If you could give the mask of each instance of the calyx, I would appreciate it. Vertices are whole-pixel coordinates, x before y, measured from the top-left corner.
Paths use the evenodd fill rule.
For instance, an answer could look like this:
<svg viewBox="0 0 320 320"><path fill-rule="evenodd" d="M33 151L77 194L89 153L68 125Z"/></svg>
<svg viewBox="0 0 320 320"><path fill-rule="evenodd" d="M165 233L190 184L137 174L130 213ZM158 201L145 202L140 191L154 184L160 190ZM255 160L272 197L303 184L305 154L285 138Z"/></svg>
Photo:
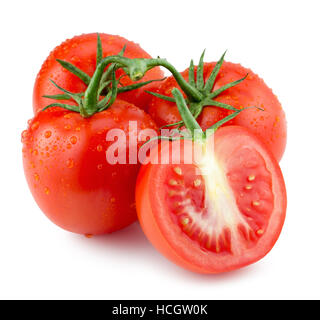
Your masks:
<svg viewBox="0 0 320 320"><path fill-rule="evenodd" d="M121 78L117 79L115 73L117 69L121 68L125 71L132 81L138 81L143 77L146 71L144 64L140 65L141 59L130 59L123 56L126 48L125 45L118 55L110 56L103 58L103 54L101 40L99 34L97 34L97 48L96 69L94 75L91 77L87 74L69 62L57 59L57 62L64 68L76 76L88 86L85 92L75 93L68 91L60 86L52 80L49 81L62 92L62 94L52 95L44 95L45 98L57 100L74 100L77 105L73 105L55 102L46 106L42 111L52 107L60 107L75 112L79 112L84 118L89 117L98 112L105 110L111 106L115 100L118 93L126 92L140 88L152 82L164 80L159 79L136 83L126 86L118 86L120 82ZM106 71L105 70L110 63L110 65Z"/></svg>

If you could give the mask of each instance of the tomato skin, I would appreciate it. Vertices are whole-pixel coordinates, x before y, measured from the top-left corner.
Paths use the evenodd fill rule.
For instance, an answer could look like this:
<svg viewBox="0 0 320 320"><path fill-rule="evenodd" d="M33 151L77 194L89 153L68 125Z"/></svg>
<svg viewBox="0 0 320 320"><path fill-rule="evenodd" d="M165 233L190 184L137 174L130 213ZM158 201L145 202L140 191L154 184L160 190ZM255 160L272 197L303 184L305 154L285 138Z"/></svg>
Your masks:
<svg viewBox="0 0 320 320"><path fill-rule="evenodd" d="M84 92L87 86L77 77L63 68L56 60L57 59L68 61L92 77L95 70L96 62L97 33L79 35L65 41L53 50L44 62L38 74L34 85L33 98L33 109L35 113L54 102L58 102L71 103L68 101L60 101L44 98L43 95L53 95L62 93L48 80L52 80L65 89L72 92ZM120 36L105 34L101 33L100 35L104 57L112 55L117 55L122 49L126 45L124 56L130 58L151 58L151 56L142 49L139 45ZM143 109L147 107L150 102L151 96L144 91L147 90L154 90L157 86L157 82L152 83L139 89L119 94L118 98L122 100L127 101ZM145 81L163 78L163 72L158 67L148 71L141 81ZM132 82L127 75L120 81L124 85L130 85ZM121 70L117 70L117 77L125 73Z"/></svg>
<svg viewBox="0 0 320 320"><path fill-rule="evenodd" d="M237 108L256 106L264 109L264 111L254 108L243 111L237 117L225 124L226 126L231 125L236 125L246 127L263 141L274 155L277 160L280 161L284 152L286 146L287 132L287 126L284 112L277 98L261 78L260 78L249 69L243 67L239 64L235 64L230 62L224 62L217 77L213 90L215 90L228 83L240 79L248 74L247 78L242 82L234 87L227 90L214 99ZM166 101L153 97L149 109L149 113L154 119L159 127L168 124L182 120L174 103ZM227 116L230 112L221 108L210 106L206 106L198 118L198 122L204 131L213 124ZM171 92L173 88L178 86L173 77L170 77L162 82L157 92L164 95L171 96ZM216 63L205 63L204 70L204 79L207 80ZM186 80L188 79L188 69L181 73Z"/></svg>
<svg viewBox="0 0 320 320"><path fill-rule="evenodd" d="M129 121L137 121L138 132L142 129L149 128L156 129L154 122L144 111L124 101L117 100L108 110L98 113L87 119L82 118L78 113L71 112L58 108L49 109L43 112L39 112L31 121L27 130L22 133L24 170L29 187L38 205L48 218L62 228L72 232L83 234L101 234L113 232L127 226L136 220L134 192L136 178L140 165L132 164L109 164L106 160L106 150L113 141L106 142L106 134L112 129L122 129L126 134L127 144L126 151L128 155L128 129Z"/></svg>
<svg viewBox="0 0 320 320"><path fill-rule="evenodd" d="M230 126L228 127L220 128L215 135L215 149L221 160L227 162L234 150L238 149L237 144L254 146L264 158L266 166L271 173L273 186L274 198L274 208L265 233L254 248L245 249L239 254L224 254L220 255L201 249L198 243L187 238L178 226L173 220L161 199L165 199L160 190L156 193L153 191L164 189L162 183L166 165L162 165L148 164L141 167L137 181L136 194L136 202L138 217L143 230L149 240L163 255L176 264L186 269L194 272L208 274L219 273L234 270L248 265L261 259L272 249L280 234L284 222L286 209L286 191L284 182L281 171L277 162L268 150L265 145L246 129L238 126ZM160 152L168 152L169 149L175 150L175 146L176 142L163 142L162 147ZM156 156L158 152L156 149L151 154L151 158ZM187 149L193 146L187 145Z"/></svg>

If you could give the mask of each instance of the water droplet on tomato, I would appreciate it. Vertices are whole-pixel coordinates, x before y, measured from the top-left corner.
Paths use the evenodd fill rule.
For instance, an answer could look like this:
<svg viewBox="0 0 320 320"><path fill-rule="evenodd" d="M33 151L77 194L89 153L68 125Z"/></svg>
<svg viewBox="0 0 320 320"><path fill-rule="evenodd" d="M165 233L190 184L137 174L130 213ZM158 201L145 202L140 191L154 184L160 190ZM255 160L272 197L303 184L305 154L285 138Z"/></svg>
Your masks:
<svg viewBox="0 0 320 320"><path fill-rule="evenodd" d="M73 168L74 164L74 163L73 159L68 159L66 164L68 168L71 168L69 169Z"/></svg>
<svg viewBox="0 0 320 320"><path fill-rule="evenodd" d="M97 146L97 151L100 152L103 150L103 147L100 145Z"/></svg>
<svg viewBox="0 0 320 320"><path fill-rule="evenodd" d="M72 56L71 59L72 62L79 62L80 60L81 59L77 56Z"/></svg>
<svg viewBox="0 0 320 320"><path fill-rule="evenodd" d="M52 132L50 131L46 131L44 135L46 139L47 138L50 138L52 134Z"/></svg>
<svg viewBox="0 0 320 320"><path fill-rule="evenodd" d="M77 142L77 137L76 136L72 136L70 139L70 141L72 144L76 144Z"/></svg>
<svg viewBox="0 0 320 320"><path fill-rule="evenodd" d="M21 134L21 142L23 142L27 139L28 135L28 131L26 130L24 130Z"/></svg>
<svg viewBox="0 0 320 320"><path fill-rule="evenodd" d="M31 127L32 130L34 130L38 129L40 124L38 120L37 122L33 123Z"/></svg>

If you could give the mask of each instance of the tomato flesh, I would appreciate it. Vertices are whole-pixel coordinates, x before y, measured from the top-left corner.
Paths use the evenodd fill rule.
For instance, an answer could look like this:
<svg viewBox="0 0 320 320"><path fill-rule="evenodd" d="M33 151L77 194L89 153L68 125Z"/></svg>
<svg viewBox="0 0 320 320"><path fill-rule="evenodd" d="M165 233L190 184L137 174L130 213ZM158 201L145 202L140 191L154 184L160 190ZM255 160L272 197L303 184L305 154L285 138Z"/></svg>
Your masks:
<svg viewBox="0 0 320 320"><path fill-rule="evenodd" d="M142 169L138 179L137 192L137 207L139 220L147 236L154 245L170 259L179 265L196 272L207 273L216 273L236 269L254 262L261 258L271 249L279 235L284 220L286 201L284 182L279 168L276 162L262 144L245 129L237 127L227 127L219 130L215 138L215 153L209 153L201 164L179 164L147 165ZM159 190L154 195L154 189Z"/></svg>

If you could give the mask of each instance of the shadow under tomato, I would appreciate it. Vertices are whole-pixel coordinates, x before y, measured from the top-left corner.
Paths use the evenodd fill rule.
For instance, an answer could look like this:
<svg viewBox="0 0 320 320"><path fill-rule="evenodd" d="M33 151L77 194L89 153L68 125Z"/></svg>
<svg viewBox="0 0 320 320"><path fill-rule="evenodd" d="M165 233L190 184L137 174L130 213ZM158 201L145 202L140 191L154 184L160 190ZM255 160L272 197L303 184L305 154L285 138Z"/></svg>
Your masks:
<svg viewBox="0 0 320 320"><path fill-rule="evenodd" d="M121 230L108 234L89 237L82 235L75 235L81 242L85 242L90 245L94 246L98 248L109 249L122 250L126 252L133 250L144 250L153 249L151 245L146 238L137 222Z"/></svg>
<svg viewBox="0 0 320 320"><path fill-rule="evenodd" d="M138 222L136 222L126 228L110 234L95 236L89 238L81 235L73 235L75 242L79 242L90 250L96 252L100 255L108 256L110 254L114 254L128 258L128 256L137 261L142 261L146 268L150 268L154 271L159 272L162 274L167 274L171 277L179 278L184 281L203 283L205 285L211 282L216 283L222 281L228 281L245 276L250 273L260 272L259 263L248 266L241 269L219 274L198 274L179 267L167 259L153 247L144 234Z"/></svg>

